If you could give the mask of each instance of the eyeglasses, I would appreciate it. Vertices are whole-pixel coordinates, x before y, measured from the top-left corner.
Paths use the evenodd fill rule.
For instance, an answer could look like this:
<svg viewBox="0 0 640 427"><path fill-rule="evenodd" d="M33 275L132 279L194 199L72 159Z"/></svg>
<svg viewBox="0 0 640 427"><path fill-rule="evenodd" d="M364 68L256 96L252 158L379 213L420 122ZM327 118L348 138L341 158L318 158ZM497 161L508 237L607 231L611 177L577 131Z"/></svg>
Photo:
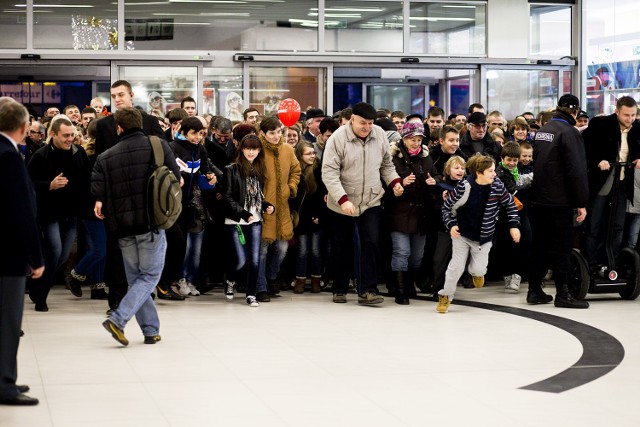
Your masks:
<svg viewBox="0 0 640 427"><path fill-rule="evenodd" d="M486 123L481 125L479 125L471 123L470 126L476 128L485 129L489 126Z"/></svg>
<svg viewBox="0 0 640 427"><path fill-rule="evenodd" d="M34 130L30 130L29 133L32 134L39 134L44 135L44 132L42 132Z"/></svg>

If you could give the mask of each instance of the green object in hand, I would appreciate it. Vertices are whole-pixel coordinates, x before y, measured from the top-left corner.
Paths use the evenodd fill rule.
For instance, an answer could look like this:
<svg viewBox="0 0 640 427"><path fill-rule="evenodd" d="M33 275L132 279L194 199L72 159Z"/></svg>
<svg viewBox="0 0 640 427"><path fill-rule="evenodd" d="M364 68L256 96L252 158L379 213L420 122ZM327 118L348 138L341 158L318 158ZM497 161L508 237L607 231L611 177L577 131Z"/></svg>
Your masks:
<svg viewBox="0 0 640 427"><path fill-rule="evenodd" d="M236 225L239 241L242 244L240 245L244 245L246 244L246 240L244 234L240 225L238 224Z"/></svg>

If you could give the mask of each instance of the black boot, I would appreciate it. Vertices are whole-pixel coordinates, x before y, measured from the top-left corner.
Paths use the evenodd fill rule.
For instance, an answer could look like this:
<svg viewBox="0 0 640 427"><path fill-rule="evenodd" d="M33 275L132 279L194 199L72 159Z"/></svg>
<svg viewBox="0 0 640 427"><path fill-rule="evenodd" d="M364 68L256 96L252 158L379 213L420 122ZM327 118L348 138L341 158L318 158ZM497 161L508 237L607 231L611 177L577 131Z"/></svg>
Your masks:
<svg viewBox="0 0 640 427"><path fill-rule="evenodd" d="M393 272L397 286L395 296L395 303L402 305L408 305L410 302L407 296L407 272L403 271L396 271L398 272Z"/></svg>
<svg viewBox="0 0 640 427"><path fill-rule="evenodd" d="M89 297L92 299L108 299L108 294L105 288L106 288L106 284L103 282L99 283L90 285L91 296Z"/></svg>
<svg viewBox="0 0 640 427"><path fill-rule="evenodd" d="M568 285L564 284L560 285L557 285L557 291L554 303L556 307L568 308L585 309L590 307L588 302L575 299L571 293L569 292Z"/></svg>
<svg viewBox="0 0 640 427"><path fill-rule="evenodd" d="M405 287L405 296L409 298L414 298L417 296L416 285L419 279L419 269L410 269L406 272Z"/></svg>
<svg viewBox="0 0 640 427"><path fill-rule="evenodd" d="M545 293L540 285L536 285L531 282L529 282L527 295L526 300L528 304L544 304L549 303L553 300L552 296Z"/></svg>

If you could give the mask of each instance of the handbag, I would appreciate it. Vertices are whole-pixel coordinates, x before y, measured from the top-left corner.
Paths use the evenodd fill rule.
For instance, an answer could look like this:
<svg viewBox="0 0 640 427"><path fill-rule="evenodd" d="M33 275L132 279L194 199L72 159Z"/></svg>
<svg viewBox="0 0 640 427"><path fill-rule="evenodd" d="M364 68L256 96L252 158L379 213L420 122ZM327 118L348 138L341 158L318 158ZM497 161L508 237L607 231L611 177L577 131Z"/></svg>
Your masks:
<svg viewBox="0 0 640 427"><path fill-rule="evenodd" d="M306 192L304 195L303 193L303 197L299 206L298 205L298 210L292 210L290 211L291 219L293 226L294 230L299 224L299 212L298 212L301 208L303 203L306 196Z"/></svg>

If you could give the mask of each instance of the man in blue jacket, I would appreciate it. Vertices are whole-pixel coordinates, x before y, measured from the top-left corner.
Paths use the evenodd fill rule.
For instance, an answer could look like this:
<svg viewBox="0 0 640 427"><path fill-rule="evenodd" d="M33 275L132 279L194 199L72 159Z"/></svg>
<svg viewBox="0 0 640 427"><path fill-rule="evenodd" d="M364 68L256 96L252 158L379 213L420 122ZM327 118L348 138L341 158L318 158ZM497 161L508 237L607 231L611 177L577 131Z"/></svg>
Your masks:
<svg viewBox="0 0 640 427"><path fill-rule="evenodd" d="M29 115L27 109L9 97L2 97L0 101L0 196L6 209L0 209L0 223L3 246L2 257L0 257L0 404L9 405L37 405L39 400L22 394L30 389L25 385L16 385L17 373L17 353L20 336L25 292L26 276L30 275L37 279L43 275L44 265L36 217L35 192L16 144L24 139L29 128Z"/></svg>

